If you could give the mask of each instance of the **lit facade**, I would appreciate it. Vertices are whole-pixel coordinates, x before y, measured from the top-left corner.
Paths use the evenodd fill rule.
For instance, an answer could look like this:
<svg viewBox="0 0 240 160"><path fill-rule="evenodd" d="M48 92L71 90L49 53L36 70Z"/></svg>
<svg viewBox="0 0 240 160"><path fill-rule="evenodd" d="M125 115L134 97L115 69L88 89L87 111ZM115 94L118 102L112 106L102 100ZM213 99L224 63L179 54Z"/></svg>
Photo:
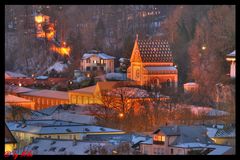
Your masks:
<svg viewBox="0 0 240 160"><path fill-rule="evenodd" d="M164 40L138 40L138 35L135 41L134 46L130 60L131 64L127 71L127 78L137 82L139 85L154 84L158 86L162 84L162 83L166 83L168 87L172 86L177 87L178 79L178 71L173 62L172 52L171 51L168 42Z"/></svg>

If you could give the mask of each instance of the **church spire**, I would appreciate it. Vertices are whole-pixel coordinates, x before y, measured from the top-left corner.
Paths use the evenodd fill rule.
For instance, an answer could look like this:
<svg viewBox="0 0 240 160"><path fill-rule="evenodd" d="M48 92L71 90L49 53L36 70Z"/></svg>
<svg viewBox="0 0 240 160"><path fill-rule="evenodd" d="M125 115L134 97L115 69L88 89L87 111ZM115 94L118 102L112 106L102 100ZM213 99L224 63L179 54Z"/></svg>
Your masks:
<svg viewBox="0 0 240 160"><path fill-rule="evenodd" d="M138 34L136 34L136 41L138 41Z"/></svg>

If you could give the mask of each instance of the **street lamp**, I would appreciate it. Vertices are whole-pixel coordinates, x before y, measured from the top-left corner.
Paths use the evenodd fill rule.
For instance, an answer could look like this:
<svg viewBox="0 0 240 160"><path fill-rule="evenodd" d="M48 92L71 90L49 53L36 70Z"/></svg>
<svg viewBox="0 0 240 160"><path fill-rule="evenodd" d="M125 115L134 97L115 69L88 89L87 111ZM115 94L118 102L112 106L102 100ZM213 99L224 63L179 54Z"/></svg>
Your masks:
<svg viewBox="0 0 240 160"><path fill-rule="evenodd" d="M125 115L122 113L120 113L119 116L121 118Z"/></svg>
<svg viewBox="0 0 240 160"><path fill-rule="evenodd" d="M22 85L21 83L18 84L20 88Z"/></svg>
<svg viewBox="0 0 240 160"><path fill-rule="evenodd" d="M203 50L206 50L207 47L204 45L203 44L201 49Z"/></svg>

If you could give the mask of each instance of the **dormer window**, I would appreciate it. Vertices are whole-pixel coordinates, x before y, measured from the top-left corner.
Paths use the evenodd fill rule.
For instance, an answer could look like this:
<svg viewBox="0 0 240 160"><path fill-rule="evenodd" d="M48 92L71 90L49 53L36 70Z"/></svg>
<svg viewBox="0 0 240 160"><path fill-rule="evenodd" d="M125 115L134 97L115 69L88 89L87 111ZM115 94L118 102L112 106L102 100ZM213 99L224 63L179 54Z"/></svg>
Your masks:
<svg viewBox="0 0 240 160"><path fill-rule="evenodd" d="M158 135L154 135L153 137L153 141L155 144L159 144L164 145L165 139L166 141L165 136Z"/></svg>

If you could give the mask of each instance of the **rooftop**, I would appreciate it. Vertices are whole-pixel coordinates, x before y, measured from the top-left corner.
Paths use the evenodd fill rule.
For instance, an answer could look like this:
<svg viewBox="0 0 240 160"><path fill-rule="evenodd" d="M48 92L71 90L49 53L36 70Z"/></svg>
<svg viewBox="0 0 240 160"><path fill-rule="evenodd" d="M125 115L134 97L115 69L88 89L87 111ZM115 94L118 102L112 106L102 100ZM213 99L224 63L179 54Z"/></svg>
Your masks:
<svg viewBox="0 0 240 160"><path fill-rule="evenodd" d="M23 149L25 151L32 151L33 153L33 155L66 155L88 155L90 154L90 150L91 146L92 148L96 146L109 146L109 144L105 142L94 142L80 141L66 140L52 139L42 138L38 138L34 140L34 142L28 145L21 149L17 150L17 153L22 153Z"/></svg>
<svg viewBox="0 0 240 160"><path fill-rule="evenodd" d="M138 45L140 52L141 57L143 62L171 62L173 61L172 52L168 43L166 40L137 40Z"/></svg>
<svg viewBox="0 0 240 160"><path fill-rule="evenodd" d="M17 78L18 77L19 78L23 78L28 77L26 75L19 73L9 71L5 71L5 79L12 78Z"/></svg>
<svg viewBox="0 0 240 160"><path fill-rule="evenodd" d="M145 70L152 71L173 71L177 72L177 71L176 67L172 66L148 66L143 68L147 69Z"/></svg>
<svg viewBox="0 0 240 160"><path fill-rule="evenodd" d="M234 57L236 56L236 51L234 49L234 51L228 54L227 55L227 56Z"/></svg>
<svg viewBox="0 0 240 160"><path fill-rule="evenodd" d="M106 59L104 60L111 59L115 59L115 57L108 55L104 53L99 53L95 52L97 53L84 53L83 57L81 58L83 59L87 59L93 56L96 56L102 59Z"/></svg>
<svg viewBox="0 0 240 160"><path fill-rule="evenodd" d="M12 85L5 85L5 90L6 90L13 93L21 93L34 91L36 89L34 89L23 87Z"/></svg>
<svg viewBox="0 0 240 160"><path fill-rule="evenodd" d="M12 95L8 94L9 95L5 95L5 103L10 103L25 102L31 102L33 101L24 98Z"/></svg>
<svg viewBox="0 0 240 160"><path fill-rule="evenodd" d="M118 134L124 133L123 131L115 129L98 126L92 125L87 125L79 123L69 122L57 120L27 120L25 123L25 125L22 121L14 122L7 122L7 125L11 131L28 132L28 133L39 134L55 134L84 133L109 133L120 133Z"/></svg>
<svg viewBox="0 0 240 160"><path fill-rule="evenodd" d="M21 95L32 96L44 97L48 98L63 99L68 100L68 93L63 91L59 91L47 90L33 90L32 92L24 93Z"/></svg>
<svg viewBox="0 0 240 160"><path fill-rule="evenodd" d="M214 142L208 137L207 132L207 130L205 126L163 126L165 127L161 127L156 131L153 133L156 134L159 132L163 132L165 135L170 136L177 136L177 137L173 143L170 145L177 145L187 143L198 143L207 144L211 144Z"/></svg>
<svg viewBox="0 0 240 160"><path fill-rule="evenodd" d="M96 85L88 87L72 90L68 91L71 92L75 92L84 93L93 94L95 92L96 86Z"/></svg>

